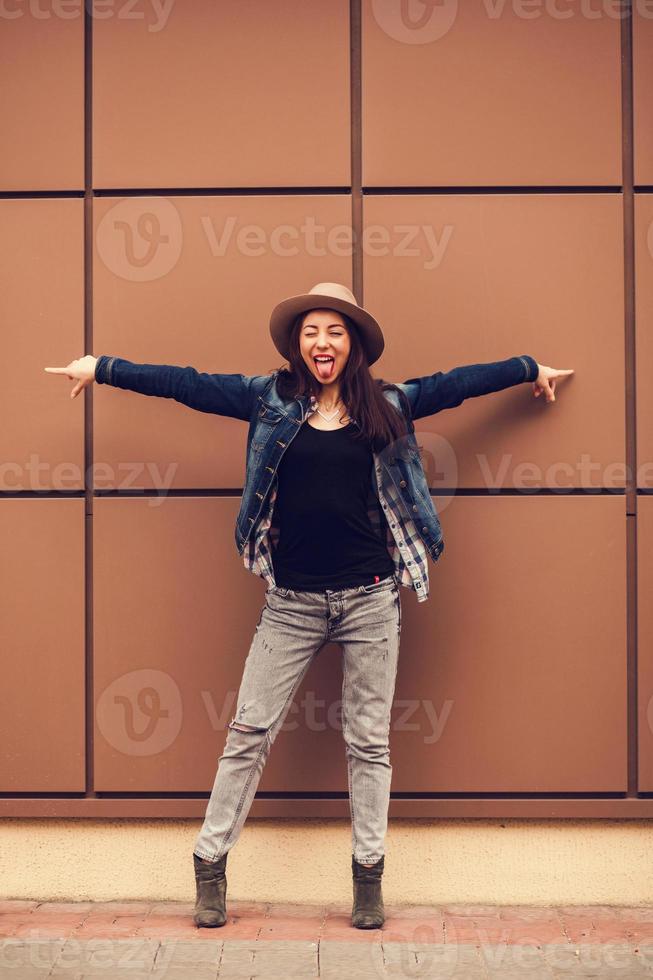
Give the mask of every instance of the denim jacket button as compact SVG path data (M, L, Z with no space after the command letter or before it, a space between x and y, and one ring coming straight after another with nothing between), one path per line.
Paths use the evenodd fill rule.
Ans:
M418 511L418 506L415 504L413 504L412 508L414 512Z
M401 480L400 482L400 486L403 488L404 488L408 485L407 484L405 480Z
M427 532L428 528L427 526L423 526L422 529L423 532Z

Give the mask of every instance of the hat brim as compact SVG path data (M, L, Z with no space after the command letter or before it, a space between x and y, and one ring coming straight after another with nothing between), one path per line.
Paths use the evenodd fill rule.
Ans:
M290 331L297 315L316 309L333 309L350 317L359 329L363 345L370 365L380 357L384 349L384 338L380 326L374 317L365 310L358 306L333 296L311 293L288 297L282 301L273 309L270 319L270 333L275 346L285 359L289 359L289 343Z

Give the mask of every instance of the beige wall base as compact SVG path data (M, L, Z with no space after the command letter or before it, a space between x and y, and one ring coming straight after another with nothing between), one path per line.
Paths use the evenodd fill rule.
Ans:
M384 897L387 903L568 904L640 904L653 902L653 828L650 821L590 820L579 821L465 820L413 820L391 819L386 842ZM8 818L0 821L0 899L194 901L193 847L201 825L200 820L47 820ZM348 902L351 897L351 840L348 820L274 820L250 818L228 859L228 895L235 900L298 902Z

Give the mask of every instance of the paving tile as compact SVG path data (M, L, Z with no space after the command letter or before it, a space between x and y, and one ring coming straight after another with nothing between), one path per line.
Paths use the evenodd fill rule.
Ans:
M499 919L509 921L560 921L559 910L554 906L532 906L504 905L498 907Z
M266 942L261 943L241 940L235 940L224 944L218 977L238 976L267 978L274 976L310 978L318 976L318 943Z
M570 942L574 943L587 942L591 941L595 928L593 920L588 917L582 917L575 918L569 914L561 916L563 932L568 938Z
M453 903L441 905L441 909L444 914L455 916L461 915L467 917L477 916L481 915L498 917L501 905L473 904L460 904Z
M230 900L227 894L227 914L237 917L247 916L264 917L268 914L270 902L250 902L242 900Z
M43 980L49 976L50 974L49 968L39 970L25 967L19 973L15 970L7 970L4 972L0 972L0 977L4 980L28 980Z
M214 980L217 976L223 948L223 944L220 940L211 942L202 940L192 942L174 940L160 944L158 949L151 977L161 980L186 980L190 977L194 980Z
M360 929L353 926L351 922L351 913L329 915L323 925L321 935L322 940L339 941L337 942L347 941L353 944L367 944L380 942L382 935L382 929Z
M386 902L385 905L386 917L392 916L402 918L408 918L415 917L419 918L442 917L443 913L443 907L434 905L414 904L405 904Z
M635 948L637 953L638 960L647 966L651 970L651 974L653 977L653 944L646 942L647 943L636 944Z
M230 915L228 911L227 921L220 927L198 927L192 924L196 934L196 938L203 940L215 935L224 941L230 940L249 941L257 939L265 921L263 917L241 917Z
M615 978L622 977L632 972L641 971L641 964L632 948L626 944L614 944L603 947L596 944L580 944L572 947L548 947L543 950L546 963L556 977L596 976L606 978Z
M184 940L168 939L161 941L156 953L155 964L156 968L161 964L195 963L212 962L219 963L224 941L216 937L216 940L204 940L200 939L189 942Z
M561 924L554 922L534 922L517 925L511 922L501 922L497 925L487 926L481 925L477 927L478 940L483 945L498 943L504 943L510 945L540 946L546 943L558 943L563 944L568 941Z
M215 980L218 976L218 969L217 965L192 965L192 973L187 965L180 964L180 965L157 970L156 967L148 976L148 980ZM131 980L126 976L120 980Z
M97 902L93 903L89 913L91 916L100 915L109 915L114 917L126 915L146 915L153 909L154 903L141 901L123 902L114 901L110 902Z
M638 905L636 906L614 906L613 911L615 916L627 920L637 920L647 922L653 922L653 905L648 906L644 905Z
M153 904L149 910L150 914L161 916L169 915L178 916L185 916L192 917L195 903L185 902L175 902L169 901L167 902L161 902Z
M551 980L552 975L543 950L535 945L525 944L488 944L480 947L478 951L481 960L490 977L498 977L510 973L528 978L533 974L541 974Z
M344 942L321 940L319 951L320 980L341 980L345 977L351 980L358 978L383 977L386 971L384 966L383 951L380 943L355 944ZM367 930L355 930L362 932Z
M489 980L554 980L554 975L549 969L536 967L532 970L525 971L521 970L502 969L496 972L490 970L486 975Z
M5 913L0 916L0 938L7 938L12 937L19 926L24 925L30 914L28 911L21 913Z
M64 940L40 940L32 942L21 939L10 939L0 944L0 976L14 977L18 980L22 980L23 974L32 973L49 973L64 944Z
M146 922L146 915L139 915L115 916L111 915L105 916L96 915L86 919L74 932L74 937L82 939L87 938L115 939L122 938L137 937L139 928Z
M76 972L90 976L129 976L137 972L150 972L158 947L158 942L145 941L141 939L121 940L87 940L71 939L66 942L53 966L51 977L66 977Z
M325 918L330 908L326 905L322 906L309 904L307 903L303 904L286 902L273 902L268 904L264 915L268 917L282 916L286 918L296 917L300 919L313 918Z
M595 920L600 918L609 919L615 919L616 906L597 904L595 905L560 905L556 907L562 916L569 915L575 918L588 918Z
M626 930L629 941L639 944L653 942L653 922L647 922L643 920L626 921Z
M39 903L35 900L2 900L0 903L0 914L8 913L11 914L27 912L36 907Z
M429 918L404 918L387 916L382 929L382 942L401 942L423 944L445 944L444 922L437 917Z
M448 946L444 944L435 945L428 943L394 943L383 940L382 945L383 958L388 976L432 978L451 978L457 975L472 978L485 976L478 952L473 946Z
M28 940L47 939L65 939L70 937L74 934L76 926L76 920L67 925L64 923L54 923L50 924L44 923L37 924L31 923L25 923L16 927L12 934L12 938L20 938Z
M454 916L444 912L443 919L445 942L449 943L466 942L479 943L478 929L471 918L462 916Z
M318 942L321 936L323 921L323 917L316 914L309 916L300 916L294 913L281 913L276 909L272 909L269 916L263 920L259 936L259 940L284 940L311 941Z
M38 912L49 913L47 912L62 913L78 913L80 918L85 916L91 909L94 903L90 902L65 902L49 901L38 903L37 908Z

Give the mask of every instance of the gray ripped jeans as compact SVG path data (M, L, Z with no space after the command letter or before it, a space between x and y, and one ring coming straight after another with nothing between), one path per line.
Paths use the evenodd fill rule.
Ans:
M336 590L305 592L273 586L266 591L265 602L245 663L235 716L228 726L226 742L194 853L200 857L216 862L236 843L250 808L268 755L302 680L321 647L330 640L343 646L342 727L347 761L353 856L361 863L376 863L384 854L392 770L389 747L390 718L397 671L401 623L401 607L397 580L394 574L374 584Z

